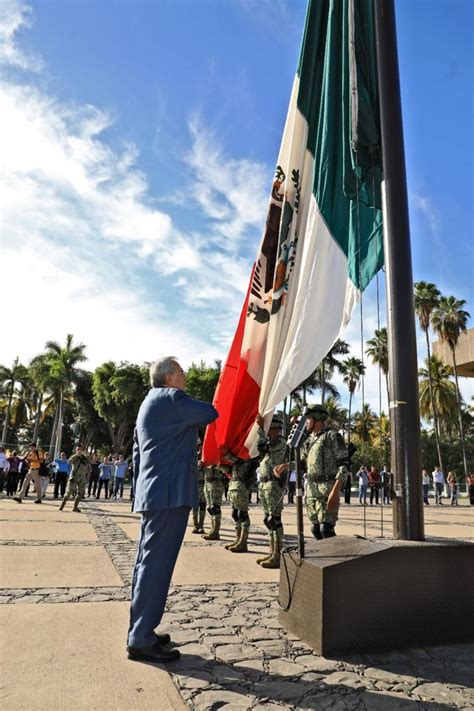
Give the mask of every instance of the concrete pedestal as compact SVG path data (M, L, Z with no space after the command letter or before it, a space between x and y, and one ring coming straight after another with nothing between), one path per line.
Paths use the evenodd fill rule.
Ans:
M307 543L305 559L300 561L297 551L283 552L280 574L280 603L284 609L280 609L279 620L281 624L308 644L319 654L325 656L474 641L474 608L472 604L474 585L474 543L456 540L434 539L423 542L399 541L339 536Z

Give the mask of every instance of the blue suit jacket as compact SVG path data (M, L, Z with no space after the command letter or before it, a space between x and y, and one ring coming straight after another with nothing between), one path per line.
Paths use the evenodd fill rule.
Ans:
M172 388L152 388L141 405L138 415L134 436L133 460L134 474L134 510L139 512L175 508L184 506L198 508L197 452L197 442L198 426L206 425L215 420L219 414L211 404L192 399L184 391Z

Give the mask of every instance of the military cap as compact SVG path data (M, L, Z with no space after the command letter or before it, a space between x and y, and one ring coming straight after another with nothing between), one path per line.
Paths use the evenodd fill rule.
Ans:
M281 417L277 415L274 415L272 419L270 424L270 428L275 428L282 429L283 425L283 422Z
M316 404L308 407L305 413L307 417L310 417L316 421L325 421L328 417L328 410L324 405L320 404Z

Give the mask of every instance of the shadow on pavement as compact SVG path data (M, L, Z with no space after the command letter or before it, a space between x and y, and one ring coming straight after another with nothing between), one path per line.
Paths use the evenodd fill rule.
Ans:
M265 703L274 702L293 705L302 710L311 709L334 711L338 709L354 709L372 711L393 711L423 709L427 711L452 711L453 703L408 697L399 693L381 690L375 687L376 679L358 676L352 672L339 671L340 676L347 674L348 683L325 683L324 678L335 673L330 671L319 673L306 672L304 679L261 671L242 664L236 667L190 654L184 654L178 662L165 665L165 669L173 674L180 690L187 700L193 695L194 701L206 708L217 708L231 702L233 694L242 698L232 700L244 711L243 697L248 697L248 709L258 700ZM399 666L389 661L383 668L397 675ZM426 682L426 678L413 678L412 688ZM450 678L450 683L463 683Z

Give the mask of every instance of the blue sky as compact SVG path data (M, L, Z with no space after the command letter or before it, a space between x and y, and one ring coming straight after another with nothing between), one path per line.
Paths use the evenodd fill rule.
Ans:
M132 0L113 1L45 0L28 3L4 0L0 12L0 50L1 74L0 151L5 163L3 174L2 280L12 301L17 335L2 347L2 363L18 356L25 361L40 351L46 339L64 340L67 331L88 345L89 368L109 359L140 362L173 353L187 366L192 360L225 359L264 222L266 205L298 55L306 3L299 0ZM466 299L468 310L473 311L473 241L472 237L473 155L472 55L473 5L470 0L400 0L396 3L415 280L434 281L444 293ZM364 302L366 339L376 325L375 286L369 287ZM377 375L369 372L365 395L375 404ZM358 316L354 317L345 335L357 351ZM425 353L420 337L420 359Z

